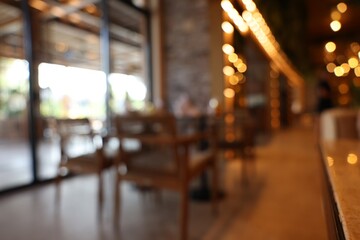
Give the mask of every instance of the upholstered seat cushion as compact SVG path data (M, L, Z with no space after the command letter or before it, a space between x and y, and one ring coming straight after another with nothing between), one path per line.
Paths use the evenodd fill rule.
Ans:
M158 172L170 174L174 174L179 169L176 165L176 161L175 154L172 149L168 148L162 149L150 150L145 150L140 152L131 154L128 159L126 163L127 167L129 171L133 170L137 170L153 172ZM189 156L189 168L195 168L200 164L205 163L203 162L208 161L213 154L211 150L203 151L199 151L195 149L191 149ZM179 154L180 161L184 161L184 156Z

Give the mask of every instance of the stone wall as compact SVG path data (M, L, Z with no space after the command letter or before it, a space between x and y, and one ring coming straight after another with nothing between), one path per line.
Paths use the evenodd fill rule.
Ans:
M190 97L200 109L206 109L211 93L211 82L209 66L210 62L210 38L209 29L210 25L209 12L209 5L208 0L183 0L179 1L167 0L163 0L164 6L163 5L164 14L164 50L165 76L167 96L170 110L172 109L176 100L183 94L188 94Z

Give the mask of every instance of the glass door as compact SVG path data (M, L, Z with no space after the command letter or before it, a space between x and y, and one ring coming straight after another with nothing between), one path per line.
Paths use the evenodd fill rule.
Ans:
M23 17L21 7L16 5L10 5L8 1L4 1L0 0L0 191L29 184L33 182L31 149L29 142L29 131L28 119L30 106L29 101L29 73L28 62L24 60L24 52Z

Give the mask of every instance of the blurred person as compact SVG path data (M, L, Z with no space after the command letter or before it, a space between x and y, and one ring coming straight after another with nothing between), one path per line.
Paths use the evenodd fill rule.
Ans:
M199 116L201 112L192 100L188 94L181 94L179 98L177 100L174 105L174 114L179 117L197 117Z
M325 80L320 80L317 86L317 90L318 98L316 109L317 114L319 115L324 111L328 109L333 108L334 106L332 99L331 87L330 87L329 83Z
M320 122L320 117L323 112L334 107L334 104L332 98L332 92L331 87L327 80L323 79L322 79L318 82L317 87L317 97L316 112L315 121L314 125L316 142L320 140L321 133Z

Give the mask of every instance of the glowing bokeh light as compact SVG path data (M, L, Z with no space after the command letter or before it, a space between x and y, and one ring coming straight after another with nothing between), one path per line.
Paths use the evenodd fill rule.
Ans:
M339 31L341 28L341 23L339 21L335 20L331 22L330 25L331 29L335 32Z
M331 73L333 73L336 66L334 63L328 63L326 67L328 72Z
M235 72L235 70L230 66L225 66L223 69L223 71L224 75L228 76L232 76Z
M233 98L235 95L235 91L234 90L230 88L226 88L223 93L226 98Z
M227 21L224 21L221 26L223 31L229 34L233 33L234 32L234 28L232 24Z
M341 3L337 4L337 8L340 13L345 13L347 10L347 5L343 2L339 2Z
M351 57L348 61L349 66L354 69L355 68L359 65L359 62L357 58L353 57Z
M331 13L331 19L333 20L337 20L338 22L341 18L341 13L339 11L335 10L334 9Z
M327 52L331 53L335 51L336 49L336 45L335 43L330 41L331 42L327 42L325 45L325 48Z
M224 44L222 47L222 49L225 54L229 54L234 53L234 49L232 45L228 44Z

